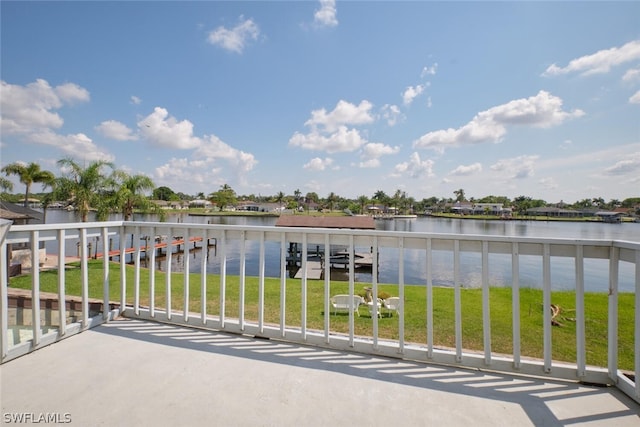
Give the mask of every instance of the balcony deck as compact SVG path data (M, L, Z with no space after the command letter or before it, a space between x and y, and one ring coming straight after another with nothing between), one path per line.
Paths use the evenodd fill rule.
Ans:
M120 319L90 329L2 365L1 383L3 423L7 416L50 414L68 415L73 425L275 425L280 426L373 425L401 425L494 426L561 425L636 426L640 424L640 406L615 387L593 387L576 383L441 366L276 341L139 320Z

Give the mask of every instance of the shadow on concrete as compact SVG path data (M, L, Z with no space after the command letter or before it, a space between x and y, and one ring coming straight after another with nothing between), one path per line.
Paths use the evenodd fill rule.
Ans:
M499 373L474 370L340 351L200 329L144 321L124 319L94 328L94 332L201 352L212 353L251 360L339 373L347 375L460 395L511 403L519 405L534 425L554 426L590 423L599 425L606 422L616 426L640 425L640 406L614 387L598 387L569 382L524 376L512 376Z

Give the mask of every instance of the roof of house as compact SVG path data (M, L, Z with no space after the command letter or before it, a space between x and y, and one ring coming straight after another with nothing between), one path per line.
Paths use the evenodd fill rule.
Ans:
M277 219L276 226L283 227L297 227L320 228L333 228L356 229L375 229L375 222L373 218L369 216L317 216L295 215L282 215Z
M31 219L35 220L37 222L43 222L43 215L39 212L27 207L16 204L0 201L0 218L13 220L24 219L26 220Z

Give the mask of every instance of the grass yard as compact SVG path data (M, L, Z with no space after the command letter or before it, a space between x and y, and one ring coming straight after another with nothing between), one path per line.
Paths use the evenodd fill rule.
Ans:
M585 297L587 365L607 366L607 295L603 293L587 293ZM543 296L540 290L520 289L521 352L523 356L543 358ZM554 360L576 362L575 292L553 292L551 302L561 308L557 319L561 326L552 327L552 351ZM512 354L512 293L510 288L491 288L490 295L492 350L498 353ZM434 345L438 347L455 347L454 288L433 287ZM483 350L482 319L482 291L478 289L461 289L463 347L472 350ZM426 343L426 288L419 286L405 286L405 342ZM619 297L619 365L621 369L633 370L634 361L633 344L634 294L622 293ZM322 330L324 323L324 281L307 281L307 324L310 329ZM299 327L301 316L301 280L286 279L286 325ZM265 305L264 322L278 324L280 311L280 278L266 278L264 290ZM245 287L245 320L257 322L259 297L257 277L247 277ZM220 276L208 274L206 292L207 314L218 315L220 310ZM226 317L239 317L239 277L227 276L226 289ZM102 299L102 285L103 261L89 261L89 297ZM184 277L182 273L173 273L171 282L172 308L175 312L182 312L184 305ZM189 311L200 312L201 274L189 274ZM72 264L66 268L66 292L70 295L80 295L80 268ZM379 318L379 337L384 338L398 338L398 316ZM366 307L361 307L361 316L355 318L355 335L371 336L373 322ZM166 307L165 272L155 272L155 308ZM46 292L57 292L58 270L40 272L40 290ZM110 299L119 302L119 264L110 264ZM348 332L348 313L330 314L330 329L335 332ZM149 270L141 269L140 305L149 306ZM10 279L9 287L31 289L31 276L25 275ZM133 303L134 268L127 266L127 303ZM332 281L330 285L330 295L348 293L348 283ZM378 291L398 297L398 285L379 284ZM365 283L356 283L355 292L364 295Z

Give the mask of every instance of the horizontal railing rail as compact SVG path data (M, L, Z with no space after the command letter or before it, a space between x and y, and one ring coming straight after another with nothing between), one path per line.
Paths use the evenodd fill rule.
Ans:
M327 229L117 221L113 222L12 226L1 248L1 353L3 362L121 315L258 336L268 338L457 366L616 385L640 403L640 386L635 380L640 369L640 243L626 241L420 233L367 230ZM392 288L401 302L392 321L378 318L383 305L370 303L371 316L366 326L356 310L346 310L342 316L332 316L331 297L338 286L331 278L331 252L339 246L346 262L344 293L356 295L356 253L363 250L371 254L370 280L364 283L375 299L381 289L389 289L389 284L377 283L380 264L398 274ZM60 326L47 333L42 326L40 280L44 267L38 253L42 244L54 246L57 259L54 269L64 273L70 248L75 246L80 279L81 312L79 321L67 324L66 302L68 295L66 274L57 274L57 309ZM575 302L575 361L559 361L553 359L553 265L559 259L570 260ZM22 341L10 336L8 272L10 251L15 247L26 247L31 259L31 306L29 339ZM592 262L599 262L596 268L604 271L607 308L607 366L592 366L587 359L587 314L585 282ZM525 261L537 265L536 287L542 291L541 354L535 358L523 352L521 293L526 286L521 283L522 265ZM510 352L495 352L491 300L491 274L497 256L510 270ZM461 272L471 269L477 278L480 296L480 348L466 349L463 298L466 287ZM630 348L619 349L619 285L622 270L633 294L633 319L621 319L633 324ZM449 262L453 308L434 304L435 277L441 273L433 260L443 254ZM424 291L419 313L422 339L407 338L408 325L415 329L416 319L408 317L407 287L419 285ZM434 326L441 311L453 311L452 340L446 346L436 340ZM405 266L417 262L424 266L424 282L405 283ZM100 280L102 313L90 313L90 290ZM633 351L633 367L623 372L619 367L619 351ZM90 259L102 259L100 275L89 275ZM316 260L322 279L311 280L310 259ZM299 279L294 279L287 266L292 262L298 263ZM312 298L322 298L321 321L318 317L317 301ZM95 243L92 253L88 243ZM165 283L155 283L161 276Z

